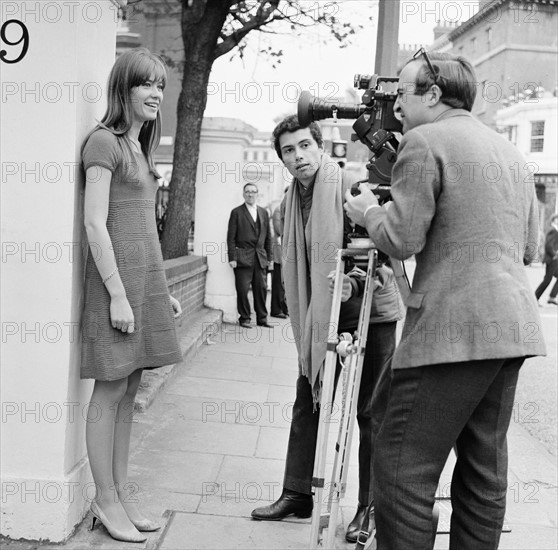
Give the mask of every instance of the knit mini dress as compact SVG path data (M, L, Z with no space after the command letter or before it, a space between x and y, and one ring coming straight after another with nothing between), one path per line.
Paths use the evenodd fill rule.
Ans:
M90 242L85 270L84 305L81 328L82 344L80 377L108 381L125 378L137 369L158 367L182 361L182 356L176 334L174 315L170 300L155 220L155 198L158 184L143 153L134 153L124 137L115 135L106 129L98 129L92 133L83 149L82 159L84 170L96 165L110 170L112 174L110 189L107 227L114 251L117 266L128 300L133 311L135 332L129 334L113 328L110 319L110 296L102 281L94 260L101 248Z

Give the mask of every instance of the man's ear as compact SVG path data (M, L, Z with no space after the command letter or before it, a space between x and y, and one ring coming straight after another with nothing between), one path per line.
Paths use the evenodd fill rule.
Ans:
M439 86L435 84L430 89L427 94L428 102L430 106L434 106L440 103L442 96L442 92Z

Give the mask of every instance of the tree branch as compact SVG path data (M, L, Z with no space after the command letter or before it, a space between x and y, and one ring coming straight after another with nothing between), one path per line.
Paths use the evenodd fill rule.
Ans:
M271 0L268 2L261 2L254 17L246 21L242 27L234 31L224 40L215 47L214 59L215 59L227 53L239 45L242 39L250 32L258 29L276 20L275 17L270 17L277 9L280 0Z

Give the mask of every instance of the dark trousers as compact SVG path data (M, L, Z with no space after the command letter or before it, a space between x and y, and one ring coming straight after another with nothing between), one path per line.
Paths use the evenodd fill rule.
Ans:
M553 277L557 277L557 279L550 293L550 298L556 298L558 294L558 263L558 259L546 264L545 276L540 284L536 289L535 293L537 300L539 299L551 282Z
M272 317L281 313L288 314L288 310L285 295L284 285L282 279L281 264L274 262L272 278L271 303L270 310Z
M519 370L525 360L521 358L475 361L393 370L389 399L383 422L375 440L374 469L374 492L378 550L429 550L433 548L432 513L439 478L452 447L456 447L457 461L453 474L451 488L452 516L451 521L450 550L496 550L498 546L504 518L507 487L507 449L506 436L511 416Z
M382 386L386 393L375 391L377 381L384 378L389 371L391 359L395 348L395 340L396 322L371 324L368 334L357 407L357 419L360 431L359 454L359 502L366 505L370 500L371 474L371 461L373 445L372 428L375 411L382 411L387 403L387 386ZM314 412L311 387L306 376L300 376L297 381L296 397L293 407L290 433L287 453L284 483L285 488L307 494L312 492L311 481L313 472L319 417L319 408Z
M240 322L249 322L251 317L250 305L248 298L248 292L251 284L252 288L253 298L257 322L260 323L267 320L267 311L265 303L267 291L266 276L266 269L262 269L259 264L252 267L238 267L234 269L236 293L237 295L237 307Z

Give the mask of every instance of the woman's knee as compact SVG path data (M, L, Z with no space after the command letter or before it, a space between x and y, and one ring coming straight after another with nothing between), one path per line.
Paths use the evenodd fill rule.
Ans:
M136 394L140 384L142 375L142 369L138 369L131 374L127 379L127 385L125 391L126 395L131 398L134 398Z
M97 401L101 400L118 401L123 397L126 391L128 383L128 379L126 378L112 381L96 381L94 391L92 397L92 401L97 400Z

